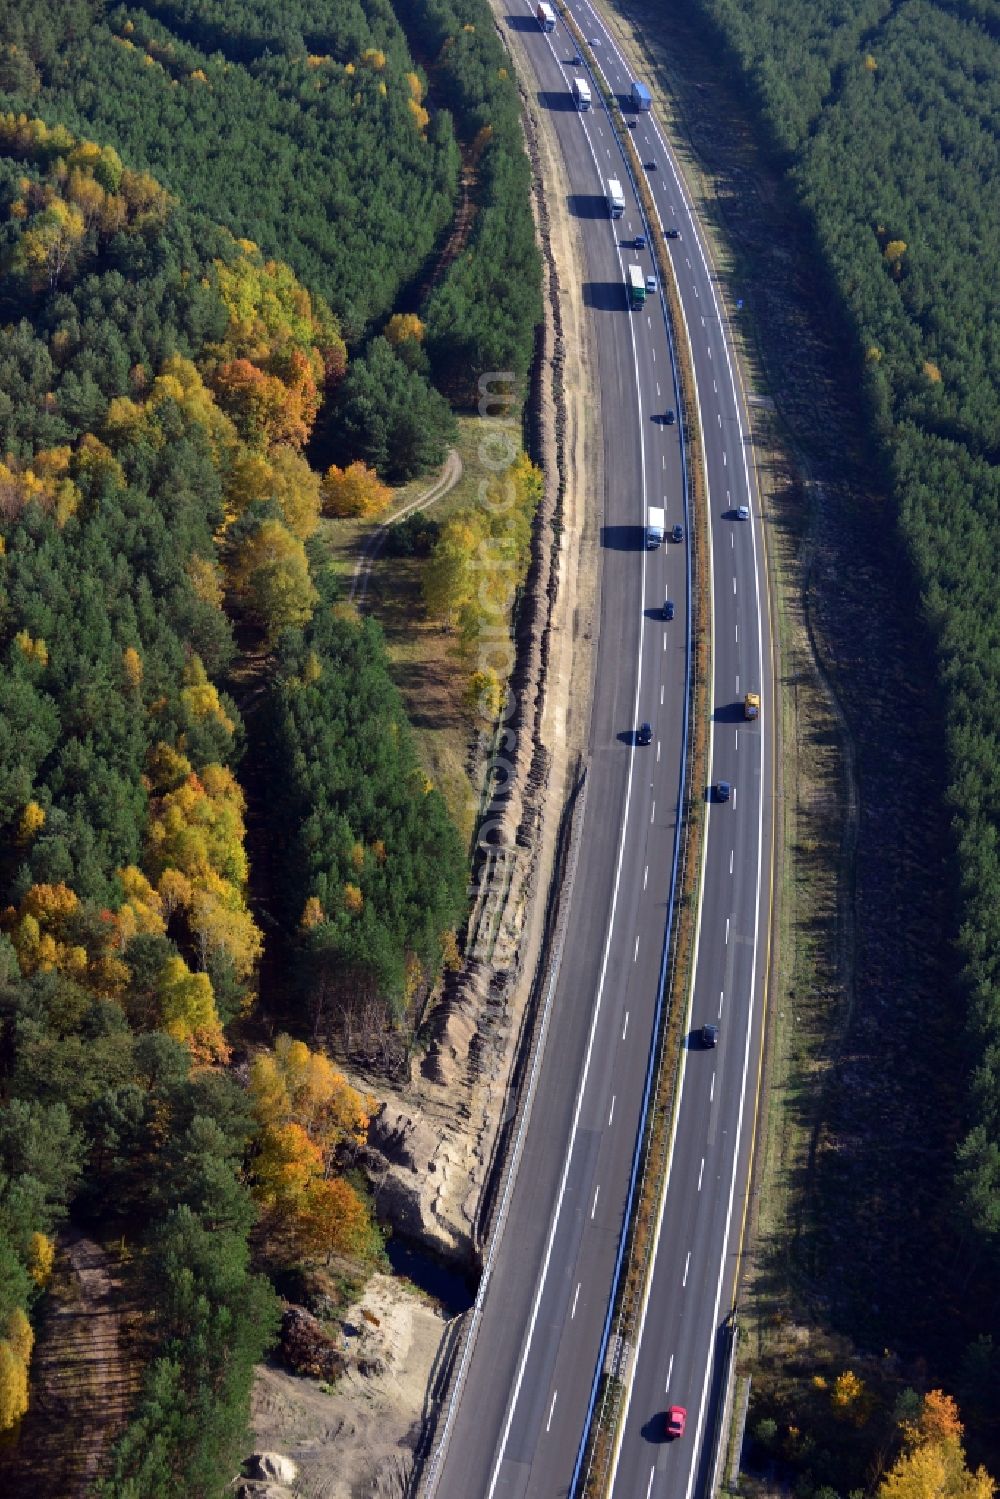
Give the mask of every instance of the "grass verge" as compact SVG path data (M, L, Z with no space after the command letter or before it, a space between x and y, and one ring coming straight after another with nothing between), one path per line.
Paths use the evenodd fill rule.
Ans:
M471 842L480 808L482 772L489 743L478 731L463 700L469 668L459 657L453 632L426 618L421 587L422 559L393 557L383 551L372 564L365 605L384 629L393 678L402 695L424 769L442 793L464 840ZM502 426L490 417L459 416L456 445L463 471L457 483L428 507L435 520L442 521L477 502L482 482L495 478L496 468L491 465L491 433ZM433 487L435 476L425 476L397 489L387 512L375 520L329 519L322 522L322 536L331 563L347 595L363 547L374 531ZM504 433L509 433L518 416L514 413L502 423Z

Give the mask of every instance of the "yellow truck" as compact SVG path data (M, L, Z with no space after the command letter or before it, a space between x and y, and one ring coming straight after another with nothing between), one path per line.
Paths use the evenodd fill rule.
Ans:
M747 720L754 720L758 718L760 713L760 694L753 692L747 692L744 699L744 718Z

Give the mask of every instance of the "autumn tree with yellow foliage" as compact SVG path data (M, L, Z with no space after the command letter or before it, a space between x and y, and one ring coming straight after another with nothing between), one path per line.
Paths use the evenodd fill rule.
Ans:
M444 521L421 579L427 612L454 632L463 659L475 662L464 697L474 717L487 718L502 706L503 686L513 664L513 646L509 633L512 610L529 565L532 521L541 495L542 475L525 454L520 452L505 473L484 484L479 505L465 507Z
M245 358L264 370L272 370L294 350L305 357L318 386L338 379L346 367L346 349L336 321L323 298L309 294L285 263L264 259L256 247L245 241L238 243L238 254L228 261L215 261L220 293L229 317L226 334L211 351L222 363L235 358Z
M10 519L20 514L28 503L34 503L53 516L58 526L63 526L79 507L81 496L79 487L70 476L72 454L69 446L37 451L30 463L20 464L12 459L0 463L0 515Z
M917 1421L902 1423L903 1451L877 1488L878 1499L994 1499L997 1484L982 1466L973 1471L968 1468L962 1441L963 1429L955 1400L939 1390L932 1390L924 1398Z
M322 479L322 500L324 514L341 518L375 518L386 509L392 498L392 489L380 481L376 472L359 459L343 468L331 464Z
M259 957L263 940L247 908L244 893L249 870L244 845L244 796L231 771L221 765L208 765L196 774L192 769L180 783L153 800L145 861L161 902L184 921L202 970L223 959L239 980L249 976Z
M378 1252L379 1238L366 1203L355 1188L338 1173L338 1165L348 1164L351 1149L364 1143L373 1102L353 1089L325 1055L285 1035L278 1037L274 1051L257 1056L251 1071L250 1092L260 1129L259 1144L253 1167L255 1194L264 1207L271 1251L283 1257L329 1258L334 1253L369 1259Z
M274 643L284 630L306 624L312 615L318 596L311 574L303 542L277 520L263 520L239 546L232 565L231 576L233 585L249 612L261 626L270 642Z
M393 315L387 323L384 335L389 343L395 347L410 341L418 343L422 343L425 332L425 325L416 313L399 313Z
M149 174L126 170L113 149L75 138L64 126L50 127L41 119L7 113L0 115L0 148L36 167L43 176L23 179L22 195L13 206L13 216L21 222L21 232L10 261L10 271L36 290L45 287L54 291L86 253L92 253L94 237L99 242L116 234L140 233L163 224L171 208L171 198Z
M278 445L265 454L247 449L242 451L233 462L226 483L226 493L231 517L235 519L252 504L271 501L278 507L284 524L293 535L304 541L317 530L321 508L321 479L300 453L286 445Z
M9 1316L5 1336L0 1337L0 1431L5 1431L16 1425L28 1408L28 1365L34 1341L34 1336L24 1311L16 1307Z

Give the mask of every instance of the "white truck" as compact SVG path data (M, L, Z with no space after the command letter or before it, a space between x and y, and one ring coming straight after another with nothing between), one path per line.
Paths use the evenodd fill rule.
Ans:
M647 548L652 549L656 548L665 540L665 511L663 507L649 506L647 514L646 541Z
M611 218L616 219L621 218L624 212L625 201L620 181L616 179L609 179L607 183L607 200Z
M576 107L580 111L590 110L592 101L590 87L586 80L578 77L573 79L572 86L572 92Z
M536 12L536 17L541 30L548 32L554 31L556 24L556 18L552 5L545 0L540 0Z
M629 265L627 269L627 285L629 304L630 308L635 309L643 306L646 298L646 285L644 273L638 265Z

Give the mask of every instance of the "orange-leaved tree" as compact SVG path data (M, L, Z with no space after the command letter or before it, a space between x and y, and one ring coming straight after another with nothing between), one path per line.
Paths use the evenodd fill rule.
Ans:
M903 1450L895 1464L884 1477L878 1489L878 1499L994 1499L996 1483L982 1466L974 1471L968 1469L962 1440L963 1428L955 1401L940 1390L934 1390L925 1395L917 1421L902 1421Z
M260 1128L259 1150L254 1165L254 1191L265 1210L271 1242L277 1252L289 1255L327 1256L336 1252L364 1259L376 1251L378 1240L367 1204L357 1190L337 1172L346 1151L364 1142L373 1101L356 1091L322 1052L310 1050L304 1043L280 1035L273 1052L260 1055L253 1064L250 1086L254 1109Z
M255 447L266 448L273 444L285 443L299 449L307 441L319 407L319 393L307 360L296 351L289 355L285 378L260 368L248 359L238 358L220 365L213 375L213 386L220 405L231 418L244 441Z

